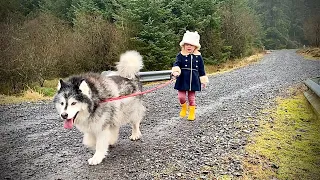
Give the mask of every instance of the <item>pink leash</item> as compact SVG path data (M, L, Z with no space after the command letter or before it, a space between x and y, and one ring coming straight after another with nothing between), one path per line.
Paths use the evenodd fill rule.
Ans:
M105 99L100 102L100 103L109 102L122 99L130 97L132 97L145 94L148 93L149 93L156 90L164 87L170 84L173 80L173 79L169 81L158 86L145 91L139 92L138 92L131 94L123 96L114 97Z

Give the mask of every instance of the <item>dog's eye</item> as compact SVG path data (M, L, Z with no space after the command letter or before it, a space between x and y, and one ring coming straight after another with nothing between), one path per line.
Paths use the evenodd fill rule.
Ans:
M64 105L64 103L62 102L59 104Z
M76 103L77 102L72 102L71 105L75 105Z

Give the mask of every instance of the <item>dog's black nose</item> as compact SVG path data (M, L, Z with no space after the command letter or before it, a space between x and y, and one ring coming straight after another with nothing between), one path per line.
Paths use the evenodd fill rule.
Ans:
M61 116L63 119L67 119L68 118L68 114L64 112L64 113L61 114Z

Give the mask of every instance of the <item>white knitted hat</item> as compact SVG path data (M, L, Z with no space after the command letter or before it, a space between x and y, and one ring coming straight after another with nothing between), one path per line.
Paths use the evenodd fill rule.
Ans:
M187 31L186 32L183 37L182 41L180 43L181 48L185 43L190 44L196 46L198 50L199 50L201 46L199 40L200 42L200 36L197 31L193 32Z

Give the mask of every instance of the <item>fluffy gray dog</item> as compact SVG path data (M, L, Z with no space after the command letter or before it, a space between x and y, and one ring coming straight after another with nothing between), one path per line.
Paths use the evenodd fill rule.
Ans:
M54 102L58 113L64 121L64 127L70 129L75 125L80 131L84 133L83 144L91 148L95 149L95 154L88 161L90 165L96 165L102 162L108 149L109 145L115 144L118 138L119 130L120 126L128 123L132 123L132 134L129 139L133 140L140 139L141 135L139 125L145 114L145 108L141 96L137 96L109 102L101 102L106 99L131 94L140 91L142 87L137 74L143 66L142 57L137 51L128 51L120 56L120 60L117 65L117 70L116 74L107 76L98 74L90 73L71 77L66 80L60 80L58 84L58 91L54 98Z

